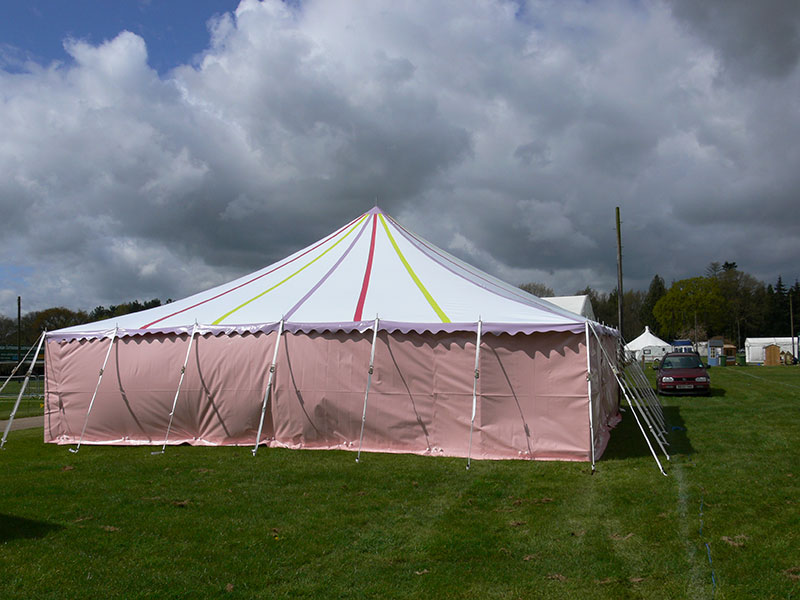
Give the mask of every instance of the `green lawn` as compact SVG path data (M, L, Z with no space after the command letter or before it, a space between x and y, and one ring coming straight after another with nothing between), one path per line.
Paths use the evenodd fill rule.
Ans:
M0 463L0 598L527 598L712 598L800 598L800 368L712 368L714 394L709 398L678 398L664 400L672 431L673 460L665 465L670 477L660 475L629 414L614 433L608 451L592 477L588 464L479 460L466 472L464 460L367 453L357 465L354 452L260 450L255 460L245 448L169 448L164 456L150 456L150 448L83 447L76 456L63 447L41 444L42 430L12 431Z

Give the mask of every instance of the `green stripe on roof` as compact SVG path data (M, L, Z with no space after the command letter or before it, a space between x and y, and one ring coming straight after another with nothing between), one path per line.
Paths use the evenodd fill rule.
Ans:
M231 315L250 303L262 297L286 282L321 258L349 236L352 232L360 226L369 215L366 214L338 240L332 245L318 256L290 275L278 283L261 293L248 300L215 320L212 324L217 325Z
M403 255L391 233L384 218L383 214L378 214L379 217L386 233L392 245L400 260L405 267L410 276L428 302L443 323L449 323L452 322L439 306L428 291L415 273L412 268Z

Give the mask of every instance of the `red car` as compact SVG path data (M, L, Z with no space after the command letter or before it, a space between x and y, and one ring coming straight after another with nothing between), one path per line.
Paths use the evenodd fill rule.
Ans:
M657 390L659 394L695 394L710 395L710 378L706 367L697 353L689 353L673 352L665 355L660 363L657 379Z

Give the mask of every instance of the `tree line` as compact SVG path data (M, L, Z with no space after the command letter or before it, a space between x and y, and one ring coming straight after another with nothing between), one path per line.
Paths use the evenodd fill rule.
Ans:
M49 331L115 317L163 305L162 301L158 298L145 301L135 300L117 305L103 306L98 306L89 312L81 310L76 311L63 307L53 307L38 311L33 311L23 314L20 321L21 346L29 346L35 343L43 330ZM18 335L18 324L16 319L0 315L0 346L16 346ZM169 303L173 300L169 299L165 303Z
M627 341L638 337L648 325L653 333L665 340L688 339L703 341L719 335L742 349L746 337L786 337L791 335L790 307L795 314L800 310L800 283L796 280L789 288L780 275L775 284L765 284L751 275L740 270L735 262L711 262L701 276L674 281L667 287L665 280L656 273L646 291L631 290L623 292L623 336ZM575 295L589 295L597 321L618 327L617 289L605 293L587 287L577 291ZM553 296L552 289L537 283L521 284L522 289L541 296Z
M666 340L683 338L703 340L720 335L741 348L746 337L790 336L790 305L796 313L800 308L800 281L788 287L780 275L775 284L766 284L739 269L735 262L711 262L703 275L675 281L668 287L662 277L656 273L646 291L630 290L623 293L623 335L626 340L634 339L648 326L653 333ZM91 311L73 310L63 307L55 307L23 314L21 321L21 342L24 347L35 343L43 329L49 331L110 318L160 306L163 302L158 298L145 301L136 300L116 305L98 306ZM618 328L617 289L607 293L587 287L577 291L575 295L588 295L598 321ZM0 315L0 346L14 346L17 342L17 320ZM553 288L533 281L519 287L540 297L555 296Z

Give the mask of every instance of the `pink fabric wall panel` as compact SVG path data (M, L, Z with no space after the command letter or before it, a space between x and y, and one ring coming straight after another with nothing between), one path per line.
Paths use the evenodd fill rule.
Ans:
M546 336L487 336L484 341L481 363L480 391L483 399L478 409L480 427L481 455L489 454L492 448L501 447L506 455L548 459L587 460L589 447L588 400L587 396L585 347L579 335L565 333L553 333Z
M471 455L476 458L519 458L585 460L590 458L585 337L567 332L526 335L485 335L482 340L478 406ZM380 332L376 341L375 360L364 429L363 450L455 456L466 456L468 451L475 353L474 333L425 335ZM262 440L275 447L357 449L373 333L340 333L284 333L278 355L274 394L267 412ZM276 333L195 338L169 439L170 444L254 444ZM190 336L150 335L116 340L86 430L84 443L163 444L171 407ZM109 340L47 343L46 442L77 443Z
M216 444L251 443L255 438L266 379L265 363L269 362L275 333L230 337L195 337L176 408L169 443ZM87 425L83 443L154 444L163 443L190 336L149 335L115 340ZM79 438L110 340L100 340L47 344L47 388L45 414L45 440L62 443L76 443Z

